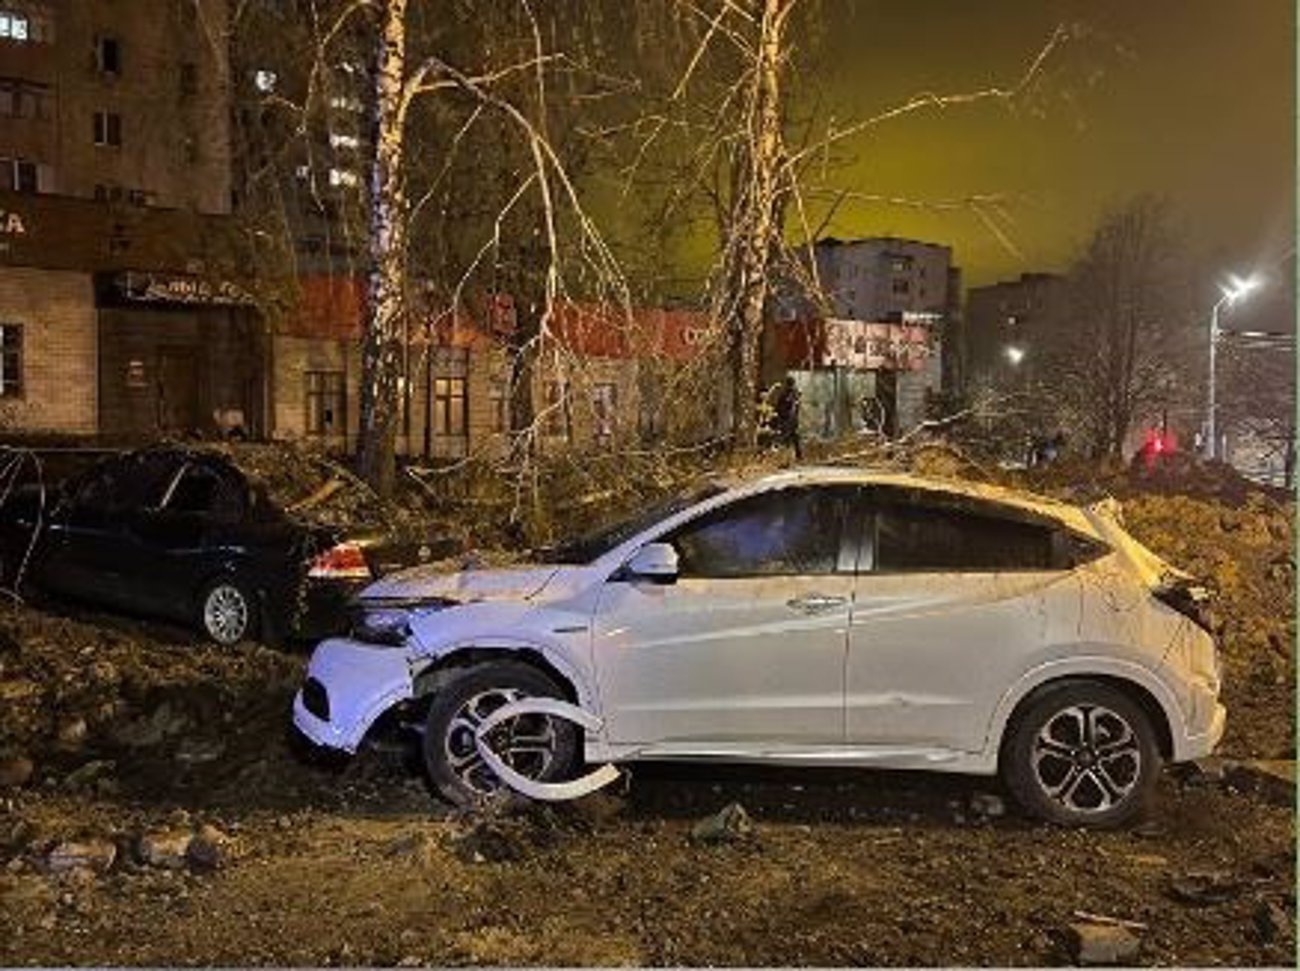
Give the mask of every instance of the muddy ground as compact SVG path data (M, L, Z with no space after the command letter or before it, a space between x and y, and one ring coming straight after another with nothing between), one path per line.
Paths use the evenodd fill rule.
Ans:
M1073 963L1080 951L1070 925L1110 928L1081 914L1126 922L1127 964L1293 965L1295 874L1293 790L1233 765L1167 771L1146 824L1112 833L1069 831L1024 821L993 781L923 774L635 766L620 789L576 804L508 818L460 818L431 797L399 749L371 751L346 763L315 757L292 737L287 710L306 656L250 645L229 652L199 644L189 633L57 605L0 608L0 965L418 965L422 964L1027 965ZM1233 759L1294 760L1294 571L1290 506L1264 494L1177 493L1140 484L1124 497L1129 527L1157 551L1208 579L1219 595L1230 722L1222 752ZM691 838L695 825L733 802L745 807L749 821L713 843Z

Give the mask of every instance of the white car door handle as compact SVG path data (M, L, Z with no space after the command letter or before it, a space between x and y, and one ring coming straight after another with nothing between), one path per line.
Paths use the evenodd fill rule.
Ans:
M846 597L818 594L809 594L809 595L788 600L787 605L792 609L807 614L814 614L836 609L844 605L847 601Z

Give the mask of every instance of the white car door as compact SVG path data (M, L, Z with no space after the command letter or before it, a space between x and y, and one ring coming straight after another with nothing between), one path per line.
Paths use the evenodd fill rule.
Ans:
M609 743L648 747L665 754L757 754L843 743L843 681L856 551L841 544L849 489L832 485L777 489L740 499L699 516L655 540L672 543L679 555L679 577L668 585L615 576L604 586L594 620L594 655Z
M990 717L999 699L1040 652L1079 620L1079 582L1068 569L1052 568L1060 549L1051 527L934 501L910 501L886 496L868 508L863 572L858 579L846 677L847 736L850 744L924 750L980 751Z

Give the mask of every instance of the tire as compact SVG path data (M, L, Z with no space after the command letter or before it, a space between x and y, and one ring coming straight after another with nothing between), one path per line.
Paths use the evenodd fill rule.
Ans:
M523 803L525 798L514 793L503 794L503 785L478 757L472 729L485 715L511 701L526 697L546 697L564 700L564 693L550 677L529 665L512 661L493 661L464 668L435 692L427 715L422 750L430 782L439 794L457 806L471 807L502 799L510 803ZM537 781L555 782L570 778L580 759L581 728L566 719L530 714L505 723L493 730L494 749L517 771ZM512 752L508 743L522 741L521 750Z
M198 599L198 627L210 641L219 645L229 647L256 636L259 628L260 610L259 601L248 586L237 577L225 576L209 582L203 589Z
M1003 747L1000 768L1005 784L1021 807L1030 815L1064 826L1096 828L1118 827L1134 819L1148 807L1162 764L1156 731L1146 711L1122 691L1097 681L1075 680L1045 689L1018 714Z

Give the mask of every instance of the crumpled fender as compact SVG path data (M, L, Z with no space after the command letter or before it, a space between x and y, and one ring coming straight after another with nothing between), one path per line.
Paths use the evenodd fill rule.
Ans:
M619 771L612 765L607 763L578 779L560 783L544 783L530 779L515 771L500 758L487 741L487 735L496 727L509 720L523 715L538 714L567 719L588 731L597 732L602 726L602 720L591 713L572 704L557 699L541 697L528 697L505 705L493 711L481 722L476 731L475 742L479 753L490 770L505 784L526 797L543 801L565 801L588 795L619 778Z

